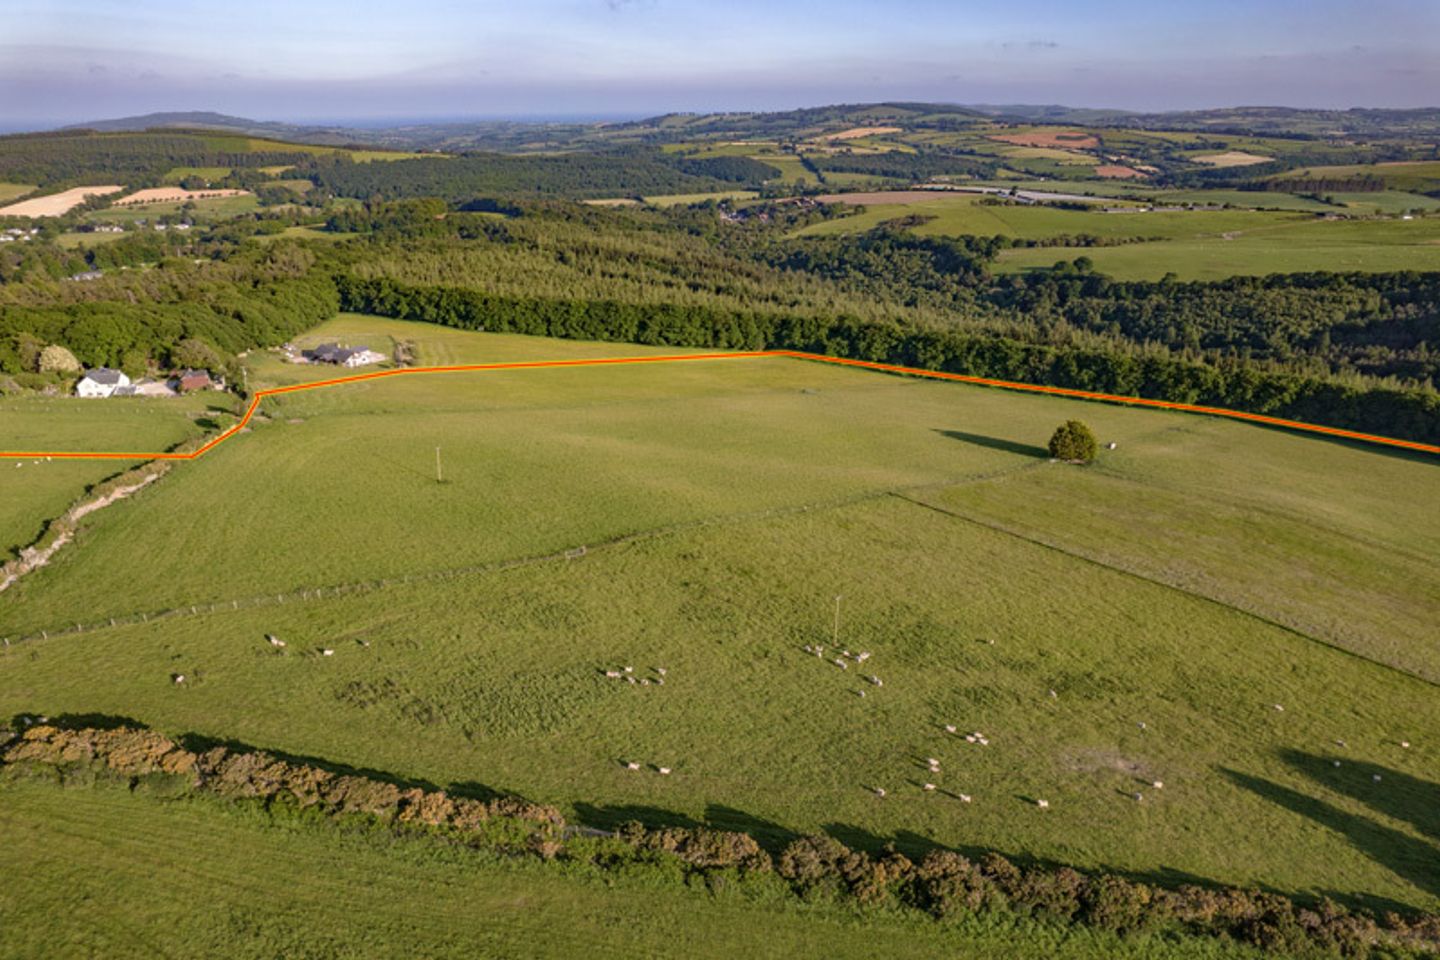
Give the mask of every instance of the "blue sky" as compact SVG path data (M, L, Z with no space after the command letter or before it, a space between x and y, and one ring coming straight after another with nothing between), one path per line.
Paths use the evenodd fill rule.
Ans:
M233 4L148 0L0 0L0 124L12 128L164 110L208 109L266 119L308 120L448 117L638 115L674 110L773 109L841 102L910 99L968 103L1058 103L1148 110L1248 104L1335 106L1440 106L1440 0L1207 0L1006 0L708 0L406 0L254 0Z

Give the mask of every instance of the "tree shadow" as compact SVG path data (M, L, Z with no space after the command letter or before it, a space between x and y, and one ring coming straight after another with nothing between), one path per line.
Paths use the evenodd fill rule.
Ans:
M704 819L707 826L716 830L745 833L757 841L764 850L776 855L786 846L802 835L781 825L727 806L712 803L707 806Z
M1280 755L1285 762L1314 781L1344 794L1393 819L1408 822L1420 833L1431 839L1440 840L1440 783L1431 782L1370 762L1354 760L1341 756L1323 756L1285 749Z
M128 728L142 730L149 729L148 724L126 716L95 713L66 713L49 717L44 721L46 725L67 730L92 729L111 730ZM10 722L11 729L19 730L41 722L41 715L22 713L14 716Z
M648 827L696 829L705 825L687 815L646 805L624 805L604 806L580 802L573 805L576 819L582 826L603 830L612 831L626 822L637 821Z
M1364 816L1343 811L1326 802L1264 779L1221 767L1221 773L1242 788L1339 833L1354 847L1417 888L1431 895L1440 895L1440 850L1427 843L1376 822ZM1361 897L1361 902L1370 905L1372 899Z
M1044 459L1048 459L1050 455L1047 448L994 437L951 430L937 429L933 431L954 440L1022 456Z

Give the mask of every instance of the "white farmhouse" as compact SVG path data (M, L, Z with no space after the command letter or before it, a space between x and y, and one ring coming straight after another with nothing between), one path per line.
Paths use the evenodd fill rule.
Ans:
M130 379L121 371L103 367L88 371L76 385L76 395L80 397L110 397L118 387L131 385Z

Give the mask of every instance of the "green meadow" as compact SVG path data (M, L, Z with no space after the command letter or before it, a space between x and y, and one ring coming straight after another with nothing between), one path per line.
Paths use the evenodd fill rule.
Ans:
M405 376L267 398L251 429L85 522L79 540L0 598L0 713L104 714L423 781L520 793L600 829L630 819L746 830L773 844L816 830L870 850L889 842L916 854L936 845L1112 870L1151 881L1240 883L1378 908L1440 907L1433 773L1440 765L1439 659L1428 627L1440 612L1437 460L1213 419L1032 396L782 359L700 359L676 363ZM218 836L204 857L218 875L277 855L299 889L311 861L338 858L336 842L181 806L161 813L137 797L0 789L0 823L37 825L16 859L59 888L85 863L89 886L139 869L121 846L94 868L81 852L120 818ZM656 354L654 349L465 332L345 315L308 335L384 349L406 340L427 364ZM375 926L388 929L406 901L383 890L423 887L406 853L347 840L341 876L377 877ZM463 865L442 865L446 895L568 896L588 911L585 889ZM1042 447L1057 423L1077 415L1118 446L1087 468L1049 462ZM194 859L185 839L171 839L132 897L161 905ZM694 906L639 891L643 930L667 931ZM334 375L256 355L252 388ZM943 949L949 932L907 948L905 929L865 925L867 949L894 935L897 953ZM1107 955L1103 944L1039 946L1033 930L1018 932L1030 955ZM226 904L254 903L255 886L227 885ZM31 527L66 498L33 499ZM625 769L628 760L673 768L671 777ZM993 942L979 928L964 931L981 957ZM89 444L78 423L59 434L67 444ZM712 903L717 930L742 917ZM837 648L871 656L837 668ZM604 677L629 666L644 684ZM804 930L830 931L824 916L805 918ZM985 747L944 729L986 735ZM198 918L183 930L218 936ZM16 443L3 418L0 447Z

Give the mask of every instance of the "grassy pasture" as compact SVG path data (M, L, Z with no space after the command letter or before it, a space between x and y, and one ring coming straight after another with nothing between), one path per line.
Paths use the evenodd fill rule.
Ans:
M209 167L182 166L174 168L166 173L162 182L166 184L177 184L182 180L189 177L199 177L211 182L220 180L230 175L232 168L215 166Z
M754 159L763 162L780 170L781 174L776 180L785 183L792 183L800 181L808 185L817 185L819 182L814 173L804 166L799 157L788 154L777 154L761 153L749 155Z
M1231 237L1203 236L1080 251L1049 249L1007 250L1000 255L999 270L1041 269L1082 254L1091 257L1097 270L1120 279L1157 279L1172 271L1183 279L1211 280L1232 276L1317 270L1350 271L1440 270L1440 220L1432 217L1413 220L1294 221L1269 228L1253 228Z
M872 206L855 216L818 223L802 229L797 235L833 235L863 232L887 221L911 215L931 216L935 219L912 229L918 234L935 236L1000 235L1032 239L1068 234L1090 234L1109 238L1154 237L1180 239L1267 227L1297 222L1295 214L1237 210L1223 211L1199 211L1113 212L1059 209L1054 207L986 204L982 196L961 194L906 204ZM1055 253L1054 248L1016 253Z
M744 190L731 190L706 193L678 194L649 196L644 198L645 202L657 206L664 207L702 203L708 200L749 200L760 196L756 191Z
M37 189L34 185L0 182L0 203L6 202L20 198Z
M0 910L8 919L0 957L68 956L149 957L157 955L247 958L402 955L447 958L514 956L519 944L531 957L735 956L793 956L929 958L939 952L983 959L1016 957L1017 943L1059 960L1156 957L1239 958L1259 956L1258 952L1201 940L1153 937L1124 939L1086 931L1063 932L1044 924L970 918L943 925L909 915L857 914L841 908L765 900L763 894L709 894L639 877L599 876L528 862L508 862L421 839L395 840L343 832L327 825L271 818L256 811L199 802L169 803L111 788L68 790L35 781L0 785L0 868L27 881L0 888Z
M186 606L187 613L16 645L0 652L0 711L121 713L173 732L196 732L445 784L475 782L561 805L600 827L633 816L749 829L772 841L817 828L864 846L971 845L1174 881L1192 877L1415 906L1440 905L1433 806L1440 727L1434 684L1440 663L1423 630L1440 612L1435 462L1220 421L1034 397L776 359L397 378L267 400L267 422L92 519L76 545L7 594L0 634ZM415 341L424 364L639 354L646 348L467 333L363 317L344 317L311 335L379 345L382 337ZM1078 414L1120 447L1087 470L1048 463L1038 449L1058 421ZM843 671L799 648L830 641L835 595L843 595L840 645L874 652L866 667ZM329 374L258 358L251 385ZM598 675L628 663L642 676L668 666L667 685L629 686ZM943 734L943 722L988 733L988 749ZM672 778L623 769L628 758L675 767ZM434 447L442 447L447 484L433 480ZM262 639L268 631L290 640L279 656ZM938 779L924 772L924 756L942 759ZM584 557L545 559L585 544Z
M24 396L0 399L0 450L79 450L94 449L162 451L203 432L195 419L205 417L207 404L221 402L218 394L206 399L194 394L187 397L158 399L141 398L102 400ZM59 515L88 487L127 468L124 462L59 460L0 461L0 563L11 558L40 535L45 520Z
M166 214L182 214L186 202L164 202L144 204L128 207L110 207L87 214L85 219L90 222L131 224L139 220L153 221ZM221 197L190 201L196 218L218 220L253 212L259 208L258 199L253 195Z

